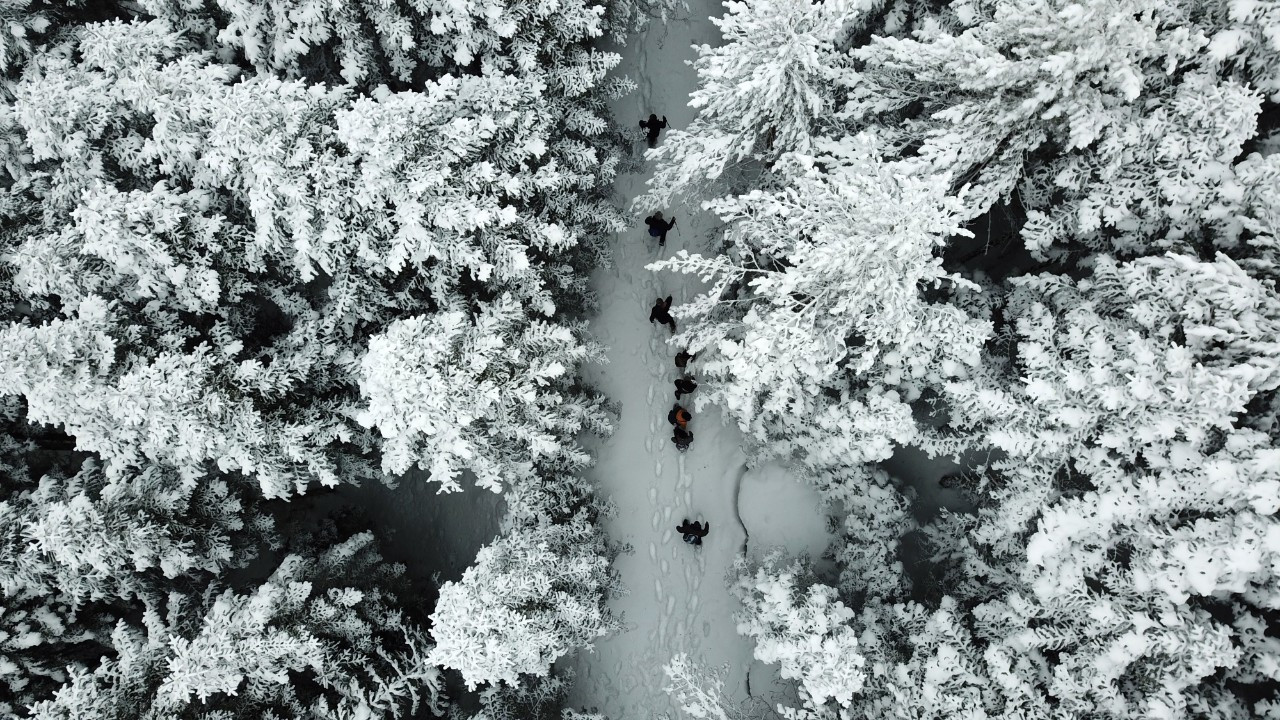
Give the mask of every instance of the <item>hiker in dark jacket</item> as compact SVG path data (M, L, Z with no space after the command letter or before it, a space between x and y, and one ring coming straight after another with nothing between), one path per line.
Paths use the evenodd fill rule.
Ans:
M672 442L676 447L678 451L683 452L689 448L694 438L693 433L681 427L677 424L673 428Z
M673 429L672 441L678 451L683 452L688 450L694 438L693 433L676 425Z
M677 526L677 531L681 533L685 542L694 545L702 545L702 538L709 534L709 521L704 525L696 521L691 523L686 518L681 525Z
M660 247L665 245L666 233L676 225L676 221L674 217L668 222L664 220L662 213L659 211L648 217L644 221L648 227L648 232L651 237L658 237Z
M651 113L647 121L643 120L639 122L639 126L648 130L647 140L649 148L655 148L658 137L659 131L667 127L667 120L665 114L660 121L656 114Z
M672 302L672 295L667 297L658 299L652 309L649 317L649 321L669 325L672 333L676 332L676 323L669 313Z
M684 394L690 394L697 388L697 384L692 377L680 378L674 381L675 388L675 396L677 400Z
M687 424L691 419L691 415L687 409L683 408L680 404L675 403L668 415L668 421L673 425L677 426L682 429L687 429Z
M675 364L677 368L685 369L689 361L695 359L696 355L691 354L683 350L675 355Z

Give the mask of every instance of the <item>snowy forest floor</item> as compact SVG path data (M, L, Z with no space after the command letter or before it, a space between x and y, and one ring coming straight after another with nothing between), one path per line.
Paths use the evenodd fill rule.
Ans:
M561 662L577 673L570 706L601 711L612 720L637 720L681 716L662 688L667 684L662 668L677 653L686 652L694 662L710 668L727 667L725 694L737 703L747 701L752 647L736 631L733 616L739 605L724 581L736 555L783 543L790 553L819 555L828 541L816 491L774 466L749 472L737 428L725 424L715 407L696 412L690 427L696 438L686 454L675 451L666 417L674 399L673 381L679 377L667 328L647 322L654 299L673 294L676 305L692 297L701 289L696 277L650 273L644 265L681 249L708 252L716 219L692 205L663 209L677 217L677 227L669 233L666 248L660 248L637 217L634 230L614 238L614 267L595 271L592 280L601 300L598 316L592 321L593 334L610 348L608 365L588 370L586 379L622 406L617 431L608 439L588 441L599 462L589 473L602 496L611 498L620 511L605 524L613 538L634 548L616 563L628 593L612 602L624 623L624 630ZM724 10L712 0L692 0L691 11L664 24L656 22L617 51L624 57L618 72L635 80L638 90L614 104L617 122L631 129L651 112L666 116L672 128L686 127L696 112L686 104L696 84L695 70L684 62L697 56L691 45L718 43L718 31L708 18ZM700 549L684 544L674 527L685 518L710 521L711 531ZM645 188L648 172L619 179L616 200L626 208ZM750 689L773 703L771 684L762 680ZM644 142L638 138L634 152L643 152Z

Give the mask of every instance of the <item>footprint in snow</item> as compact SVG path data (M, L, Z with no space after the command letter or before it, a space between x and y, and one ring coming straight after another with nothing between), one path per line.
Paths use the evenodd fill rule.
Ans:
M699 604L699 598L696 594L690 596L688 605L690 614L696 611Z
M657 487L650 487L648 494L649 502L656 505L657 495Z
M653 405L655 393L655 385L651 383L648 387L647 394L647 403L649 407L652 407Z
M655 543L651 542L649 545L649 555L652 563L657 560L656 553L657 548ZM665 560L664 563L665 566Z
M673 530L669 528L663 533L661 542L666 545L670 540L673 534ZM656 530L656 524L655 527Z
M702 623L702 633L705 638L709 638L711 630L710 624L707 620Z
M676 599L674 595L667 596L665 616L669 618L674 611Z
M666 506L668 507L663 508L663 513L664 521L669 522L672 516L673 508L670 506Z
M660 567L663 574L666 574L669 570L669 565L668 561L664 559L660 563Z
M663 598L663 587L660 579L655 578L654 582L655 596L660 602Z
M651 525L654 530L656 530L660 527L662 520L660 511L655 510L651 520Z
M692 506L692 493L691 489L686 489L684 493L684 500L685 506L690 507Z

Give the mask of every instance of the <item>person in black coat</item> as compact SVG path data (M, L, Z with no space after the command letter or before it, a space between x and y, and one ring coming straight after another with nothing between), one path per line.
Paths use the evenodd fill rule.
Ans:
M696 521L691 523L686 518L681 525L677 526L677 531L681 533L685 542L691 544L700 546L703 538L709 533L709 521L704 525Z
M676 402L669 412L668 417L669 423L683 429L687 429L688 422L692 419L691 413Z
M666 233L676 225L676 221L674 217L668 222L664 220L662 213L659 211L648 217L646 217L644 221L648 227L648 232L650 236L659 238L659 246L665 246Z
M677 368L685 369L689 361L695 359L696 355L688 353L687 351L683 350L676 354L674 361Z
M676 323L669 313L672 302L672 295L665 298L659 298L655 303L652 309L649 317L649 321L669 325L673 335L676 330Z
M660 121L656 114L651 113L647 121L643 120L639 121L639 126L648 130L647 140L649 148L655 148L660 130L667 128L667 120L664 114Z
M689 448L693 440L694 436L692 432L682 427L677 424L673 424L673 432L672 441L678 451L683 452Z
M674 381L675 388L675 397L678 401L682 394L690 394L697 388L697 384L692 377L680 378Z

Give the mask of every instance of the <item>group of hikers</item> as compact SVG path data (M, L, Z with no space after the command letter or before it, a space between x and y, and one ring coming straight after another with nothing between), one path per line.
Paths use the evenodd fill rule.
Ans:
M673 426L673 443L679 451L683 452L688 449L693 439L693 433L687 429L692 418L691 413L677 402L668 413L668 420ZM709 521L703 525L697 522L690 523L686 518L681 525L676 528L686 543L700 546L703 538L709 533ZM674 380L676 401L683 395L692 393L697 387L697 382L690 376L686 375ZM689 361L696 357L682 349L675 357L675 364L682 371L686 369ZM665 304L669 306L671 298L667 298Z
M698 385L690 375L686 374L676 380L676 403L667 414L667 420L671 425L671 442L675 444L677 450L683 452L689 449L690 443L694 442L694 433L690 432L689 423L694 417L686 407L678 402L681 395L688 395L698 389ZM684 370L694 356L682 350L676 354L676 367ZM671 297L667 297L667 305L671 305Z
M690 411L676 402L668 414L668 420L673 428L672 442L681 453L688 449L694 437L688 426L692 418ZM665 245L666 235L677 223L673 216L668 222L660 211L644 219L649 235L658 238L660 247ZM684 542L697 546L702 545L702 540L709 532L709 523L691 522L686 518L676 529L682 536ZM674 336L676 324L669 311L673 300L672 296L657 299L650 313L649 321L667 325ZM647 141L650 148L656 147L659 131L667 127L667 119L651 113L648 119L639 121L640 127L648 130ZM695 391L698 386L692 376L685 374L674 381L676 401L680 400L681 396ZM695 356L682 349L675 357L675 366L683 372Z
M648 227L649 236L659 238L659 246L665 246L666 234L677 224L674 217L668 221L664 219L662 212L658 211L643 220ZM664 114L660 121L657 115L651 113L648 119L639 121L639 127L648 129L647 141L650 148L656 147L659 131L667 127L667 120Z
M672 442L681 453L688 449L694 437L692 432L688 429L688 425L692 418L690 411L677 401L668 412L668 421L673 427ZM691 376L684 375L674 381L675 389L675 397L678 401L682 395L691 393L697 388L697 384ZM695 356L683 350L675 357L676 366L683 371ZM667 297L668 305L671 299Z
M688 449L693 439L693 433L687 429L692 417L690 411L677 402L672 407L668 414L668 420L673 428L672 442L679 451L683 452ZM684 542L697 546L702 545L702 540L709 532L709 523L690 522L687 518L676 529L682 536ZM684 375L674 381L675 389L675 397L677 401L684 395L695 391L698 386L692 376ZM696 356L682 349L675 357L675 365L683 372L689 363ZM671 299L667 297L664 304L669 307Z

